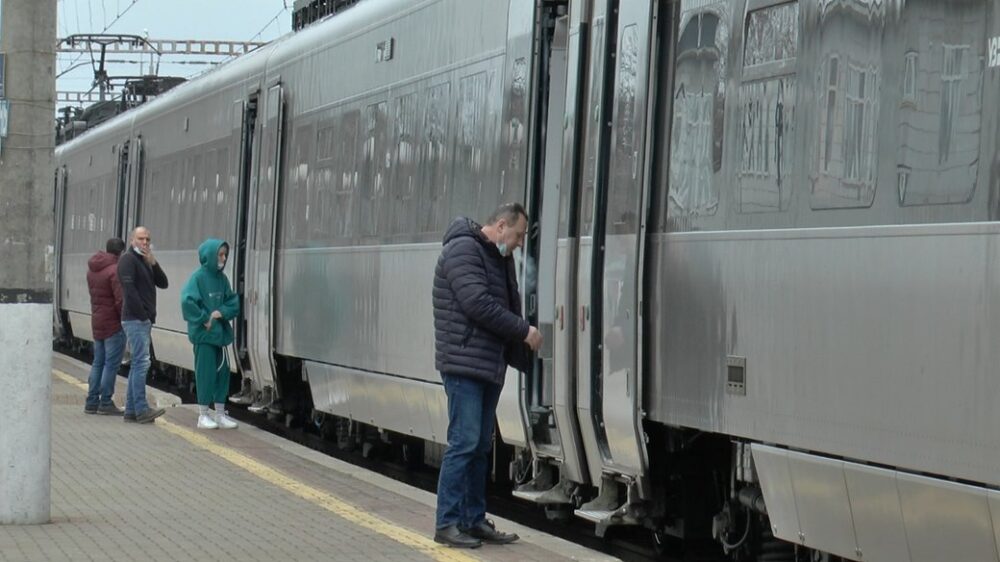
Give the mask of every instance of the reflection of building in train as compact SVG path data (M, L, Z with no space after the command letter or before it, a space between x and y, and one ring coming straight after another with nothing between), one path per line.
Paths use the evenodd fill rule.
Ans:
M878 151L876 130L879 113L879 91L882 79L882 40L885 23L885 3L879 0L826 0L820 3L818 14L819 19L813 79L819 104L813 118L817 124L815 137L809 140L812 147L809 172L812 183L812 208L865 207L872 205L878 173Z
M767 212L787 209L793 185L789 179L795 152L794 148L795 114L798 79L796 68L799 46L799 4L795 2L777 5L749 12L745 28L745 46L742 64L742 83L739 93L739 109L741 113L737 132L740 148L736 179L739 187L739 212Z
M729 3L724 1L686 0L681 5L680 33L677 47L670 163L670 215L679 216L706 215L714 214L718 206L720 185L724 180L722 173L725 98L726 58L729 48Z
M980 149L982 98L986 37L985 0L966 0L947 2L932 0L912 0L907 2L897 29L900 35L894 43L898 50L890 55L896 60L885 62L901 68L898 91L886 93L886 99L898 100L897 135L898 148L896 184L900 203L904 205L958 203L970 200L975 187Z

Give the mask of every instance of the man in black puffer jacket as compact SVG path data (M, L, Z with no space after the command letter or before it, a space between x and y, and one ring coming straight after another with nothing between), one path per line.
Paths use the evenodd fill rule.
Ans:
M448 400L449 423L447 439L448 447L443 457L439 475L435 541L456 547L475 548L483 543L504 544L518 540L517 534L499 532L485 517L485 487L497 405L508 364L525 371L530 363L530 351L536 351L542 344L541 333L521 317L520 302L512 253L523 244L527 226L526 212L521 204L506 204L497 209L483 227L464 217L456 218L447 230L435 273L433 297L437 370L441 373Z

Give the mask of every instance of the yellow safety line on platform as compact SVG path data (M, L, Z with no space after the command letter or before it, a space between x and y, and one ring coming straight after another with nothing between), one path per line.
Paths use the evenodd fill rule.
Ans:
M328 493L308 485L230 448L220 445L197 433L160 418L155 425L198 447L214 454L264 480L280 488L327 510L357 525L383 535L406 546L411 547L439 561L446 562L465 562L479 560L462 552L435 543L432 539L371 514ZM88 385L61 371L53 369L53 374L62 380L85 391L89 390Z

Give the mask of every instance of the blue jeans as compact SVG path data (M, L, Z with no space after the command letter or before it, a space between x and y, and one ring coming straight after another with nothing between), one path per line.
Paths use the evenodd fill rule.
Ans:
M124 331L121 330L103 340L95 340L93 347L93 357L92 368L88 379L89 389L85 405L86 409L95 409L101 406L113 406L112 397L126 339Z
M502 386L457 375L442 374L448 402L449 423L447 436L448 446L444 454L440 468L437 495L436 529L441 529L454 525L464 528L474 527L485 519L486 505L486 480L496 416L496 409Z
M125 406L125 415L140 414L149 409L146 397L146 377L150 364L150 357L149 353L151 332L151 321L130 320L121 322L131 351L131 365L129 373Z

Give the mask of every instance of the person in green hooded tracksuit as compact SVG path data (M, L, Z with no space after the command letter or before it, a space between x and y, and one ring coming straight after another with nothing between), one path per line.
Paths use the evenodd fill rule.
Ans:
M225 414L225 404L229 391L230 371L225 347L233 342L233 331L229 322L239 314L239 300L223 270L228 259L229 245L220 239L208 239L200 245L198 251L200 267L193 272L181 292L181 305L183 317L188 324L188 336L194 348L195 376L200 413L197 427L204 429L232 429L238 425ZM209 406L215 402L215 419L209 414Z

